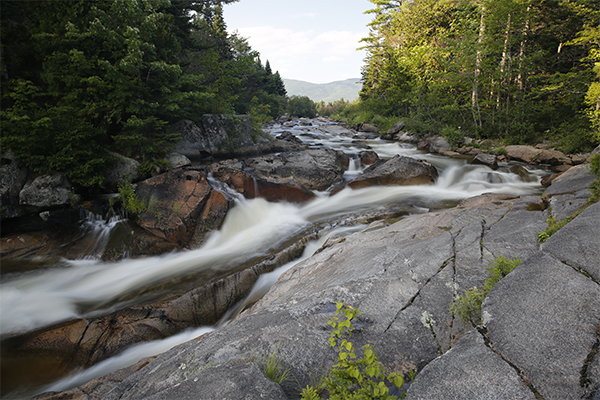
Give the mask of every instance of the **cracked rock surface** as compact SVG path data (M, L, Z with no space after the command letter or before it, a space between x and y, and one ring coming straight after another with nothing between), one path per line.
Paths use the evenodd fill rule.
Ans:
M208 381L235 382L242 395L235 398L278 398L282 395L258 377L257 359L274 353L296 378L281 386L289 397L326 374L337 355L327 342L331 329L326 322L335 315L335 302L341 301L359 309L362 314L354 323L356 329L351 339L356 349L371 342L387 370L405 373L412 369L419 373L409 389L407 399L596 399L600 391L598 350L600 338L600 285L598 280L600 239L599 204L590 207L557 233L540 248L536 235L545 229L549 211L530 211L540 198L483 195L464 201L456 208L408 217L388 226L378 223L323 248L313 256L286 272L263 299L226 326L168 351L95 398L112 399L173 398L184 399L201 398ZM454 298L474 286L481 287L487 276L489 263L500 255L523 260L521 264L491 290L483 305L484 325L474 329L453 318L449 310ZM585 189L585 185L575 183L572 194ZM65 391L60 399L74 398Z

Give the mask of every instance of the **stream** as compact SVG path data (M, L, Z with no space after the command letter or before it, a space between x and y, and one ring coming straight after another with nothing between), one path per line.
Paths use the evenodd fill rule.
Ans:
M496 172L485 166L468 164L466 159L448 158L419 151L411 145L374 139L358 140L340 133L339 125L312 120L312 126L282 127L276 124L267 131L274 137L286 129L314 148L327 147L343 151L351 157L350 167L344 176L348 181L361 174L364 169L357 156L360 151L368 149L376 151L380 158L387 159L397 154L427 160L439 170L439 178L434 185L420 186L372 187L354 190L346 188L331 196L327 192L317 193L317 199L305 204L270 203L260 198L249 200L238 194L235 206L228 214L221 229L210 237L200 249L139 259L126 258L118 262L104 262L99 259L113 229L127 221L115 217L107 220L92 214L86 215L79 224L80 234L92 238L93 245L84 259L66 260L51 266L28 271L3 274L0 286L0 334L2 339L76 318L89 318L110 313L144 299L131 299L133 293L143 292L143 288L207 270L226 274L229 265L263 256L308 227L335 217L376 209L382 209L400 203L413 214L427 212L431 209L452 207L463 199L485 193L498 193L514 195L533 195L542 193L540 180L547 172L515 164L502 164ZM50 384L29 382L16 388L9 393L2 393L3 398L20 398L47 391L63 391L137 362L142 358L161 353L175 346L226 324L246 306L261 298L282 273L309 257L329 239L351 234L366 227L359 224L352 226L333 226L316 240L307 244L302 257L260 277L247 299L229 311L217 325L190 329L166 339L134 345L118 355L103 361L84 371L77 371Z

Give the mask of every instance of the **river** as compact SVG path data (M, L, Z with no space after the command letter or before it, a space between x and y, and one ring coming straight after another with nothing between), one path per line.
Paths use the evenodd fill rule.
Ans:
M327 219L400 203L412 213L422 213L434 208L452 207L463 199L484 193L501 193L515 195L539 194L543 190L540 181L545 172L514 164L502 164L497 172L480 165L469 165L465 159L443 157L419 151L411 145L374 139L360 140L340 134L340 126L312 119L312 126L296 125L292 127L272 126L268 132L274 136L286 129L316 148L328 147L343 151L351 157L350 167L345 176L349 180L359 175L363 169L357 156L360 151L369 148L385 159L398 154L429 161L439 170L439 177L435 185L417 186L373 187L355 190L345 189L331 196L327 192L317 193L317 199L305 204L271 203L259 198L248 200L238 194L235 207L229 212L221 229L210 237L201 248L184 252L140 259L126 258L118 262L102 262L99 257L113 229L126 221L115 217L107 220L92 214L86 215L79 227L81 234L94 238L89 256L79 260L65 260L53 266L17 273L5 274L0 285L0 334L5 338L75 318L86 318L106 314L131 304L136 299L123 302L117 300L143 288L204 270L213 269L222 273L233 261L249 260L262 255L309 226ZM137 345L84 371L78 371L55 382L43 384L34 381L19 385L9 393L2 393L3 398L18 398L49 390L62 391L136 362L142 358L159 353L199 335L217 329L218 325L191 329L167 339ZM307 246L301 258L261 277L245 303L250 304L262 296L281 274L298 262L314 253L328 238L353 233L365 226L334 226ZM229 311L222 324L242 309L242 304ZM513 172L518 167L521 174Z

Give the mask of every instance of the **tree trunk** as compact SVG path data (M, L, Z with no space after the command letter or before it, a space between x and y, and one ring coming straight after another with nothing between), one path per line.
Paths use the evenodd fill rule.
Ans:
M481 127L482 125L479 101L479 82L478 82L481 71L482 53L481 49L485 32L485 7L486 6L482 5L481 10L480 23L480 27L477 47L475 65L475 69L474 74L472 96L472 112L474 120L475 125Z

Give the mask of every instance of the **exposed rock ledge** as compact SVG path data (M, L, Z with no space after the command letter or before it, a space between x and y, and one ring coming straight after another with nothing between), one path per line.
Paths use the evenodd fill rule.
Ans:
M600 270L600 202L591 206L540 246L536 234L545 229L548 210L538 212L540 198L485 195L465 200L456 208L409 217L386 227L382 221L329 246L287 272L260 302L227 326L164 353L152 361L129 370L132 375L104 378L67 392L38 396L45 399L105 399L288 398L282 388L267 380L252 360L275 351L296 377L285 389L295 392L328 369L335 355L328 345L329 325L337 300L359 308L362 313L352 337L356 347L371 341L387 369L402 372L414 369L420 372L409 390L407 399L597 399L600 393ZM483 284L490 260L501 255L524 261L492 289L483 305L484 326L473 329L454 319L448 309L454 297L471 287ZM553 209L564 209L592 179L583 165L548 189L548 195L555 199Z

